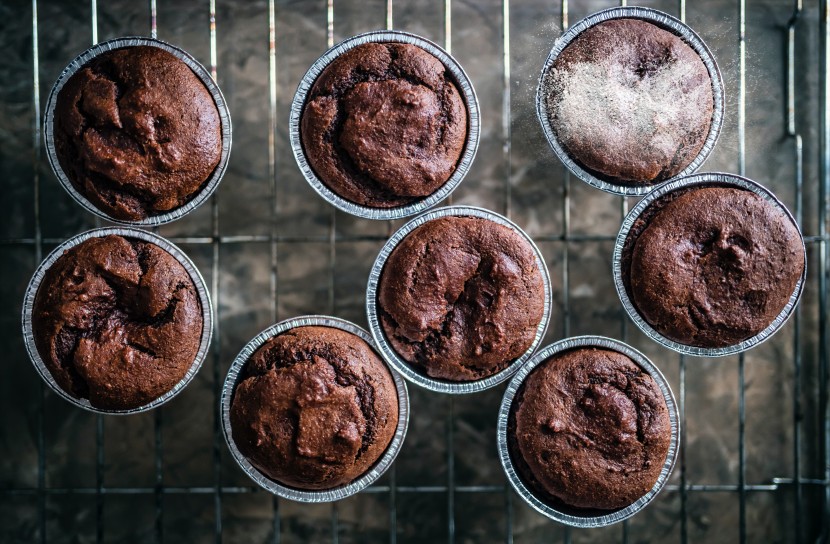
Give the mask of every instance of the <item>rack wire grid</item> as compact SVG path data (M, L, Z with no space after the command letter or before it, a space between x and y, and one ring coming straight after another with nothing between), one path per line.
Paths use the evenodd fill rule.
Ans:
M0 161L4 214L0 236L3 353L0 396L0 542L466 542L827 541L830 468L828 461L828 197L830 186L830 117L827 78L830 61L830 6L827 1L739 0L637 2L685 19L712 48L724 73L728 112L719 143L703 169L742 173L772 188L794 212L806 235L809 270L805 294L796 315L771 341L743 355L714 360L679 356L652 343L629 325L613 289L610 266L614 236L631 201L601 193L570 177L547 146L533 109L536 81L547 52L566 26L592 12L616 4L611 0L507 0L125 1L6 0L0 6ZM495 454L496 415L503 387L469 397L441 396L412 387L412 420L403 449L392 470L367 491L333 505L303 505L277 500L252 485L231 460L221 437L217 407L222 379L235 353L256 333L276 320L307 313L328 313L366 325L363 305L367 273L378 250L398 223L362 221L335 211L306 186L290 152L287 121L291 98L304 71L328 46L356 33L381 28L405 29L439 42L463 64L477 89L482 111L482 137L478 157L453 202L483 206L508 215L534 237L548 261L555 291L553 318L545 343L575 334L600 334L626 340L645 353L667 374L681 409L682 450L670 484L649 507L625 523L597 530L569 530L536 514L510 491ZM56 76L75 55L97 41L120 36L150 34L183 47L208 66L228 99L234 123L234 146L227 175L210 204L158 231L188 252L209 282L217 316L211 357L192 384L175 400L151 413L124 418L99 416L72 408L45 388L27 359L20 334L19 311L25 284L46 252L70 236L99 224L67 196L47 166L41 135L42 106Z

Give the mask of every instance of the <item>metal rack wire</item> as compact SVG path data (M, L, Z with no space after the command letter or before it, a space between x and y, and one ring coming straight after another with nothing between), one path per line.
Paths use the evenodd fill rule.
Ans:
M329 211L327 234L284 235L279 228L283 172L294 165L279 163L278 69L281 56L277 26L279 9L293 9L271 0L267 4L268 39L268 170L271 222L268 234L244 235L224 233L220 223L220 203L217 195L211 198L208 236L171 236L173 243L210 248L211 288L216 314L212 357L202 372L211 374L213 398L212 485L170 486L164 479L164 409L154 411L153 430L154 480L152 486L105 486L104 477L106 462L104 417L95 419L95 482L84 487L56 487L48 484L45 430L47 390L41 383L36 411L37 487L0 488L0 498L35 497L37 502L35 539L45 543L47 539L47 498L58 496L90 496L95 498L95 542L108 540L102 520L109 496L137 495L154 497L153 541L165 541L165 496L196 495L213 497L213 538L220 543L225 533L226 500L229 496L262 493L253 486L227 485L223 473L223 442L217 410L224 366L220 327L225 294L221 289L220 265L226 247L249 244L266 244L269 249L270 322L289 316L279 315L280 248L287 244L328 245L327 307L318 310L336 314L337 248L346 243L386 241L383 233L345 235L339 232L335 210ZM827 215L830 192L830 92L826 79L830 71L830 5L823 0L819 4L820 17L819 78L818 176L807 182L817 184L817 231L805 236L817 273L810 281L817 283L817 330L807 331L800 308L794 317L793 348L787 362L793 366L792 475L758 483L747 480L745 357L738 357L738 455L737 481L729 484L710 484L691 481L687 473L686 448L681 446L677 482L667 486L667 491L679 494L680 542L689 540L692 496L709 493L726 493L738 495L737 533L741 542L748 540L747 504L749 494L785 491L795 513L785 538L797 541L811 540L830 531L830 434L828 416L828 317L827 313L828 247ZM461 485L457 480L456 461L461 454L456 447L456 400L448 397L444 414L446 481L443 485L400 485L394 465L384 483L373 486L363 493L386 496L388 523L388 542L396 542L399 536L399 499L401 495L428 495L446 501L446 537L449 542L457 541L457 496L470 494L502 497L503 534L488 536L510 543L514 541L517 508L521 508L503 479L487 485ZM54 186L42 187L39 171L42 160L38 0L31 0L32 63L33 237L0 239L0 247L18 246L31 247L33 265L42 261L44 246L61 242L60 238L43 237L41 201L43 190L59 190ZM797 82L799 71L810 68L799 62L797 49L804 8L801 0L793 0L791 17L782 31L786 33L786 133L795 158L792 179L795 189L795 215L800 224L804 217L804 138L798 119ZM561 245L561 329L552 333L556 338L570 336L575 309L571 296L571 253L586 244L612 242L616 233L590 234L572 232L573 185L570 175L562 171L562 232L533 236L538 241ZM511 0L501 1L502 68L500 140L504 167L502 212L510 218L514 211L511 46ZM734 0L737 23L734 33L737 52L737 173L745 175L747 164L747 0ZM222 39L222 20L217 17L217 0L205 0L204 12L209 43L209 68L214 79L221 73L216 42ZM803 369L806 362L818 369L813 430L804 430ZM686 444L687 400L687 375L699 371L681 355L676 358L679 388L677 392L681 418L681 444ZM444 47L451 52L453 31L453 0L442 0L434 6L442 12ZM281 542L284 504L273 498L269 541ZM335 0L315 0L324 3L326 46L335 43ZM339 542L342 532L338 503L332 505L328 519L331 542ZM811 332L817 341L817 361L804 361L803 337ZM90 0L91 42L98 42L99 1ZM566 29L575 0L560 0L560 28ZM398 1L385 0L385 27L393 29ZM149 34L157 36L157 2L149 0ZM804 437L818 444L815 459L804 460ZM630 537L630 522L622 523L615 537L626 543ZM627 341L629 332L627 320L620 311L619 337ZM677 0L674 15L685 21L687 6L686 0ZM628 210L628 200L619 198L620 219ZM568 529L561 532L562 541L569 542L575 535ZM386 235L392 231L393 223L387 224Z

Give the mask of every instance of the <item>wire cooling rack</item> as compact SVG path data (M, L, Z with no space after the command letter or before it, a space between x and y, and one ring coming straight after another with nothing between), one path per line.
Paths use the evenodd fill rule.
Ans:
M611 247L630 200L600 193L571 178L551 152L534 117L533 96L539 71L553 41L569 24L594 11L618 4L611 0L374 0L138 2L96 0L83 4L34 0L0 5L0 41L6 54L0 62L0 165L6 215L0 234L3 377L0 382L0 541L7 542L400 542L811 541L828 535L830 476L828 417L827 216L830 187L830 113L827 109L830 15L827 1L721 0L706 3L666 0L636 2L675 15L692 26L715 52L727 83L727 117L720 141L703 170L733 171L770 186L794 212L807 238L809 270L806 291L796 315L773 340L744 355L715 360L679 356L649 342L630 326L614 293L610 269ZM482 106L482 140L477 160L453 201L487 207L516 220L537 242L549 263L555 291L553 318L545 343L575 334L601 334L626 340L647 354L667 376L678 398L682 428L680 459L668 486L646 510L624 523L601 530L569 530L539 516L514 496L498 466L495 443L496 416L502 388L468 397L448 398L412 387L412 422L400 456L388 474L365 492L334 505L299 505L275 499L253 486L233 464L222 440L217 408L222 380L233 356L258 331L277 320L305 313L329 313L365 325L363 298L370 263L398 223L360 221L336 211L314 195L297 170L288 144L287 113L298 79L327 46L357 33L380 28L403 29L431 38L453 53L471 76ZM210 204L158 231L189 253L209 281L217 316L211 356L193 383L175 401L152 413L129 418L108 418L78 412L46 390L26 358L19 332L19 308L26 282L46 252L65 239L99 223L68 199L47 167L41 136L41 107L53 81L69 60L93 43L118 36L150 34L185 48L207 66L227 97L234 121L234 147L228 172Z

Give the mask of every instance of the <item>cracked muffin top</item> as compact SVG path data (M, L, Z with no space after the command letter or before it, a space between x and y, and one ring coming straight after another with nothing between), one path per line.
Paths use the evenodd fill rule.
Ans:
M60 165L75 188L102 211L117 219L134 221L161 214L182 206L191 200L211 175L220 160L222 144L220 117L215 102L205 86L184 62L165 50L150 46L135 46L105 52L95 57L69 79L57 96L54 124L55 147Z
M755 335L769 326L786 305L794 291L805 267L803 240L789 216L776 206L751 191L726 187L704 187L675 191L659 199L646 209L632 228L623 250L622 275L630 298L641 316L656 330L667 338L686 345L710 348L729 347Z
M451 216L434 219L413 230L396 246L387 259L378 283L378 312L385 335L391 346L404 360L432 378L458 382L478 380L498 373L530 348L543 315L545 297L543 279L533 249L526 239L515 230L484 218Z
M677 175L696 158L708 137L714 110L714 97L711 77L699 55L682 38L647 21L635 19L613 19L595 25L580 34L563 49L542 81L550 123L561 145L573 160L602 178L625 185L650 185Z
M432 194L448 180L454 171L464 148L467 134L467 110L450 73L441 61L417 46L395 43L367 43L350 49L331 62L318 77L310 91L300 121L301 141L310 166L325 185L344 199L366 207L389 208L408 204Z
M230 418L233 440L240 452L262 473L283 485L304 490L324 490L347 484L363 475L383 456L395 433L398 419L398 395L390 371L366 342L354 334L331 327L305 326L291 329L272 338L255 351L241 371L231 403Z
M197 354L201 341L203 322L202 307L193 281L182 265L170 254L154 244L136 239L110 235L105 237L91 238L64 252L46 272L36 295L33 310L33 331L38 352L58 385L74 398L87 399L93 407L111 410L126 410L144 406L172 389L186 374Z
M593 348L579 348L553 356L534 369L523 382L513 401L508 421L508 445L511 457L521 479L539 499L555 507L568 506L584 509L612 510L628 506L651 490L658 478L666 458L671 440L671 427L668 409L663 394L652 377L625 355L615 351Z

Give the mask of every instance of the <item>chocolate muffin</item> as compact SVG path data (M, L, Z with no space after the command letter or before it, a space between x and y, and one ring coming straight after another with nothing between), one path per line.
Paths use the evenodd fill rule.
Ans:
M344 199L366 207L387 208L405 205L432 194L450 178L461 156L467 136L467 110L451 74L441 61L417 46L400 43L365 43L341 54L325 68L310 90L300 121L300 134L305 154L312 169L326 186Z
M75 398L88 399L92 407L109 410L126 410L141 407L165 394L184 378L195 359L201 342L203 319L201 303L192 279L182 265L169 253L156 245L142 240L111 235L105 237L91 238L66 251L46 272L35 297L32 324L37 349L48 370L62 389Z
M575 162L601 179L624 185L649 185L671 178L686 168L699 154L708 136L713 117L714 99L711 76L699 55L682 38L647 21L636 19L612 19L591 27L580 34L563 49L543 79L543 91L550 123L562 147Z
M398 419L398 399L396 387L388 369L366 342L349 332L329 327L307 326L291 329L269 340L253 354L240 374L231 404L230 413L233 440L239 450L260 472L283 485L304 490L324 490L347 484L363 475L383 456L395 433Z
M57 96L54 121L54 143L60 165L74 187L99 209L114 218L134 221L161 214L182 206L195 196L213 172L220 160L222 145L220 118L215 102L206 87L185 63L169 52L153 46L135 46L105 52L95 57L69 79Z
M671 439L671 423L665 399L655 380L630 359L619 352L596 348L580 348L555 355L538 366L526 378L513 401L508 421L508 447L512 461L521 479L536 497L556 508L614 510L628 506L650 491L657 481L667 456Z
M709 348L720 348L736 344L757 334L767 327L784 308L795 289L805 267L803 241L796 226L785 212L751 191L729 187L696 187L671 193L650 205L633 226L623 251L622 274L629 296L640 315L660 334L681 344Z
M543 315L545 295L542 275L533 249L526 239L512 229L484 218L448 216L431 220L409 233L389 255L378 282L378 312L385 335L392 348L406 361L430 377L457 382L478 380L498 373L530 348Z

